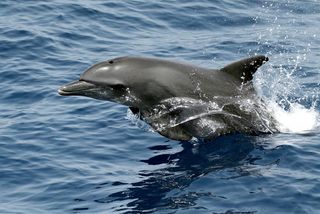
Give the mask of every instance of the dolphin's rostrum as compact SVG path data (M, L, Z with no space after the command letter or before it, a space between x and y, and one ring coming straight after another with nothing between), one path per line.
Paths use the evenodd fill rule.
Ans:
M264 56L254 56L230 64L219 70L208 69L182 63L153 58L137 57L123 57L101 62L92 66L80 76L79 80L63 86L59 89L59 94L67 96L76 95L111 101L128 106L136 114L162 135L175 140L189 140L193 137L204 139L211 139L223 134L236 133L244 133L253 134L277 132L277 125L264 103L256 94L251 81L256 70L269 59Z

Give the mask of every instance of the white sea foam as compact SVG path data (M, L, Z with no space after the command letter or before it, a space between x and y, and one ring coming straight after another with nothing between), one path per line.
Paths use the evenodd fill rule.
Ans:
M320 116L319 112L314 108L309 108L309 109L297 103L291 103L289 109L285 110L281 107L275 102L273 102L268 104L268 105L271 109L273 113L274 118L276 119L279 124L279 131L285 133L306 133L315 131L319 126L319 122Z

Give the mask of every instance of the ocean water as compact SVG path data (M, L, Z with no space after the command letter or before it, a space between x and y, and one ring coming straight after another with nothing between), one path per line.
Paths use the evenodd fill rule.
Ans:
M320 47L320 2L316 0L297 1L289 0L270 1L226 0L189 2L184 0L118 1L61 0L43 1L1 0L0 5L0 166L0 213L212 213L226 214L253 213L320 213L320 135L319 131L320 93L319 87ZM255 75L254 84L260 96L264 98L274 116L281 125L281 132L263 136L231 135L218 138L210 142L181 142L170 140L151 130L130 114L126 107L114 103L82 97L61 97L56 93L59 86L77 79L82 72L91 65L100 61L126 55L147 56L182 61L205 67L219 68L230 62L256 54L265 54L271 59Z

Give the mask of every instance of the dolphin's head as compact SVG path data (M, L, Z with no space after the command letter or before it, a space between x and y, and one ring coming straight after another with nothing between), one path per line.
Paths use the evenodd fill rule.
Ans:
M152 91L153 97L147 98L148 92L148 85L150 82L150 75L144 75L141 73L152 65L151 61L142 58L126 57L118 58L101 62L94 65L88 69L81 75L79 80L60 87L58 93L65 96L85 96L97 99L113 101L121 104L141 108L141 100L149 100L151 103L156 97Z

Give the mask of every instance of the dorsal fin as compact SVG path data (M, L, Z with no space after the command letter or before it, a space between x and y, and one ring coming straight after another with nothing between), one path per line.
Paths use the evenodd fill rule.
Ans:
M243 83L249 82L253 79L253 75L259 67L269 60L268 57L267 57L260 55L244 59L230 64L221 69L221 71L228 73L238 79Z

